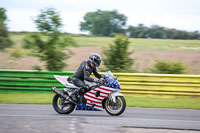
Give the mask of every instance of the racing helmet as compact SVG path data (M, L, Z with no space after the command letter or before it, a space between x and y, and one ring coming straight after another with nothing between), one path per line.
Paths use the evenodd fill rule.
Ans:
M99 54L93 53L89 56L90 61L96 66L94 67L99 67L101 63L101 56Z

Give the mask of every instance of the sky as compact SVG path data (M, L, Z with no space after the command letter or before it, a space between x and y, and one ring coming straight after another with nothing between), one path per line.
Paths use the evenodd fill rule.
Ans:
M8 11L6 12L8 19L7 26L9 29L9 31L37 31L36 27L33 20L39 14L41 9L48 7L52 7L59 11L63 24L62 31L65 32L78 34L81 33L85 33L80 31L80 23L83 19L84 15L88 12L95 12L97 9L111 11L115 9L120 13L128 17L127 26L131 25L135 26L141 23L146 26L157 25L163 26L169 28L174 28L179 30L194 31L200 31L200 0L0 0L0 8L4 8Z

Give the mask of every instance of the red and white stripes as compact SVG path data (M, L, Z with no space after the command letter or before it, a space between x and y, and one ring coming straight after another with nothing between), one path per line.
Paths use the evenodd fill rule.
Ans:
M94 106L96 108L101 110L103 108L102 106L102 102L111 92L115 90L115 89L103 86L96 88L90 91L85 94L84 93L84 97L85 97L87 101L86 105L90 106ZM95 95L99 90L100 94L101 95L97 96Z

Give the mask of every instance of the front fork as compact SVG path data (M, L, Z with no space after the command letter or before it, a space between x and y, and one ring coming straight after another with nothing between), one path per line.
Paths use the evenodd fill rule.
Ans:
M119 96L123 96L123 94L117 91L115 91L111 93L108 98L111 99L112 102L115 103L116 103L116 97Z
M109 101L113 102L115 105L116 101L116 97L119 96L123 96L123 94L117 91L113 91L115 92L110 93L110 95L102 101L103 108L105 108L105 105L106 99L111 99Z

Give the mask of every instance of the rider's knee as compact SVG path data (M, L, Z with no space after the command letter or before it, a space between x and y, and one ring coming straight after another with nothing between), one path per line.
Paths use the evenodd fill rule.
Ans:
M79 92L81 93L79 94L83 94L89 91L89 86L85 86L81 87Z

